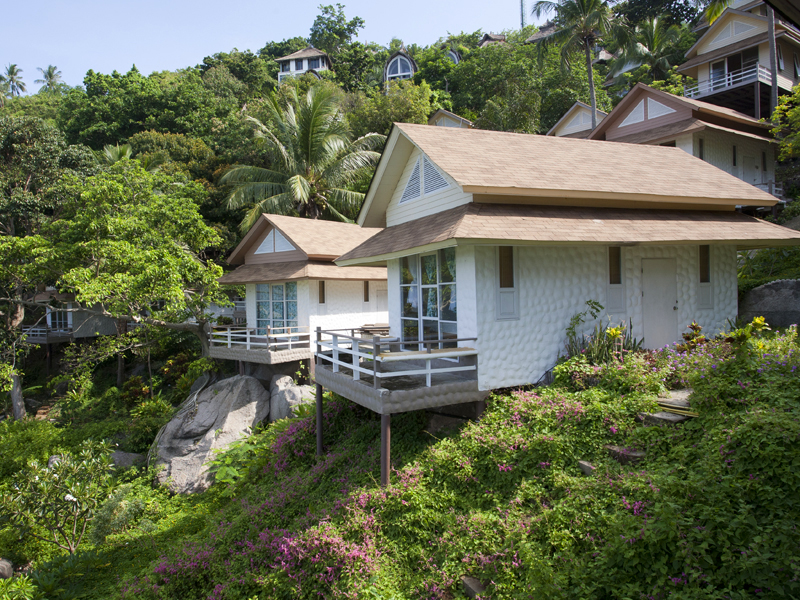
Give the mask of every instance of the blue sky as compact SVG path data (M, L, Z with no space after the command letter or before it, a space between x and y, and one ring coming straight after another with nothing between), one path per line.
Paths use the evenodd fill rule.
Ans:
M61 70L65 84L79 85L88 69L106 73L116 70L126 72L134 63L144 74L196 65L207 55L236 48L256 51L268 41L307 35L321 3L328 4L334 1L307 0L256 2L249 0L226 2L203 0L138 0L134 2L114 2L91 0L30 0L6 4L3 10L4 25L0 41L0 67L15 62L23 71L22 76L31 94L41 87L32 82L40 76L36 68L54 64ZM365 0L343 1L348 18L358 15L367 22L359 37L359 41L373 41L386 45L392 37L399 37L407 43L429 44L450 32L483 30L496 32L520 26L520 0L460 0L406 0L394 3Z

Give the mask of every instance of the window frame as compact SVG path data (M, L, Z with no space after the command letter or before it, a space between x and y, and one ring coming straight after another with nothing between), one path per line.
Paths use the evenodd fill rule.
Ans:
M291 66L290 61L284 61L280 63L281 65L281 73L287 73L291 71Z
M325 280L318 280L318 305L326 305L327 299Z
M425 341L425 321L435 321L437 325L437 339L442 340L447 339L442 329L453 329L455 339L458 335L458 321L457 310L458 288L458 272L456 266L453 281L444 281L442 277L443 272L442 263L444 252L453 251L454 268L457 263L456 248L452 246L432 251L400 258L400 297L401 341L405 350L424 350L425 346L421 342ZM450 288L450 299L455 298L455 320L442 318L442 304L443 290L446 286ZM423 283L422 272L423 259L430 256L436 257L436 282ZM436 317L425 316L423 312L424 291L436 289ZM415 288L415 297L408 299L416 302L416 317L405 317L403 304L404 288ZM403 260L413 261L415 270L411 283L403 283ZM416 323L417 339L411 340L404 339L406 322ZM450 347L457 347L457 342L450 343L444 342L439 344L439 348Z
M698 245L697 264L697 282L698 286L697 301L697 308L704 310L714 308L714 295L713 258L712 246L706 244ZM703 261L704 247L707 264L705 266L707 273L708 281L702 281L704 268Z
M371 298L370 293L370 284L369 280L364 280L363 283L363 303L367 304L369 303Z
M294 70L296 71L300 71L304 70L304 59L295 59L294 63Z
M704 155L704 138L702 137L698 137L698 158L701 160L705 160Z
M624 254L622 246L608 246L606 252L606 310L610 313L627 313L627 307L626 286ZM612 283L612 249L618 249L618 269L619 283Z
M780 44L776 42L776 55L778 67L779 72L785 70L785 63L782 48Z
M495 279L496 301L496 321L512 321L520 319L520 312L519 289L520 285L519 274L519 253L516 246L495 246L495 267L496 275ZM503 253L500 248L510 248L511 263L511 272L513 279L513 287L502 287L501 275L504 270L501 262ZM513 307L511 311L503 311L503 305L510 297Z
M273 281L273 282L256 283L256 335L266 336L275 329L285 334L287 329L294 328L299 328L299 287L297 281ZM277 328L274 324L275 320L273 316L273 304L279 301L274 300L273 289L276 286L283 286L282 298L280 301L283 305L283 325ZM260 318L258 312L259 302L266 302L268 305L268 318ZM288 311L287 307L290 301L295 303L295 319L287 319ZM295 298L291 299L287 298L287 285L291 284L295 285ZM264 300L259 300L259 294L264 292L258 286L267 286L268 290L268 299ZM258 322L269 322L263 329ZM289 321L295 323L294 325L288 325Z

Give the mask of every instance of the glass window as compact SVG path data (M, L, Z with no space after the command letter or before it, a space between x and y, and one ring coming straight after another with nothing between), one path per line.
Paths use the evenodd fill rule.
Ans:
M698 142L698 157L702 160L704 160L704 139L699 137Z
M400 259L401 275L401 283L404 285L417 283L417 266L418 256L410 256L408 257L404 257Z
M457 310L456 285L443 285L440 289L440 317L442 320L453 321L457 321Z
M295 70L303 70L303 59L297 59L295 62Z
M315 69L319 68L320 64L320 58L310 58L312 59L308 59L308 68L311 69Z
M800 58L799 58L797 53L793 53L794 71L794 78L796 79L800 79Z
M699 278L701 283L710 283L710 245L699 245Z
M404 57L398 55L390 64L388 70L388 80L397 79L408 79L413 75L410 61Z
M414 318L415 320L418 316L418 290L417 286L401 287L401 307L402 317Z
M777 59L778 65L778 69L782 72L785 68L784 58L783 55L782 48L780 44L776 44Z
M281 72L288 72L291 70L289 61L286 61L281 63Z
M441 274L440 280L444 283L454 282L456 279L456 271L455 248L447 248L439 251L439 259Z
M69 315L67 312L55 311L50 311L50 329L60 331L65 331L69 329Z
M435 253L430 255L421 256L421 281L423 285L437 284L437 262Z
M428 287L423 288L422 297L422 311L423 317L430 317L434 318L438 317L438 291L436 287Z
M266 335L268 330L274 333L283 333L286 327L298 327L297 282L287 282L283 284L256 284L256 327L258 335Z
M363 301L367 304L370 300L370 288L369 281L364 281L363 284Z
M325 304L326 299L325 298L325 281L319 281L318 284L319 304Z
M622 283L621 247L614 246L616 247L609 247L608 257L609 255L609 283L612 285L617 285Z
M501 246L499 249L499 282L500 288L515 288L514 275L513 252L513 247L507 246Z
M732 164L734 167L737 166L737 147L734 145L732 149Z
M403 342L421 341L417 336L421 333L424 340L441 340L439 347L449 347L456 344L444 341L457 338L456 248L449 248L421 256L407 257L400 260L401 274L401 313ZM415 344L405 344L403 348L413 350L424 348Z

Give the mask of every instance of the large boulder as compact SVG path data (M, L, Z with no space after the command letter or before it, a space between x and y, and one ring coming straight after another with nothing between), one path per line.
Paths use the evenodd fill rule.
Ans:
M141 464L146 461L146 456L142 454L119 451L115 451L111 453L110 458L115 467L122 470L127 469L133 466Z
M224 448L233 442L251 433L253 427L268 417L270 410L270 396L258 380L248 376L237 376L217 382L199 393L195 403L186 403L174 418L167 424L157 444L156 465L163 466L156 478L176 493L194 493L204 491L213 483L213 477L208 471L214 450Z
M0 559L0 579L11 579L13 576L13 565L9 560L5 559Z
M297 386L291 376L277 375L273 377L270 388L270 421L276 421L283 418L291 417L296 415L296 410L300 405L315 402L315 392L312 386Z
M771 327L786 327L790 325L800 323L800 280L790 280L786 279L768 283L753 289L744 294L739 307L739 317L745 320L749 321L756 317L763 316Z

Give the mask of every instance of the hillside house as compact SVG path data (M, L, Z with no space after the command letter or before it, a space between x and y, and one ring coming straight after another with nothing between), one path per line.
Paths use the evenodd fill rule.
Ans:
M545 135L552 136L567 137L583 139L588 137L592 131L592 117L591 106L579 101L578 100ZM597 109L596 114L596 119L598 124L606 117L608 113Z
M98 316L82 309L81 305L75 300L74 294L61 294L50 288L35 294L33 301L41 304L44 309L44 315L34 323L23 324L22 329L26 336L25 342L32 344L48 344L68 342L105 335L113 335L117 333L116 320L108 317ZM35 319L35 311L26 320ZM69 311L56 310L60 307Z
M680 97L638 83L588 137L588 139L676 147L719 168L744 181L778 197L782 197L782 188L775 183L775 172L777 145L771 137L771 125L728 108L686 97Z
M485 48L485 47L497 44L507 44L506 36L505 34L501 34L485 33L479 42L478 45L479 48Z
M331 69L331 63L330 59L326 53L311 46L276 60L279 66L278 81L280 82L289 77L295 77L309 72L319 78L319 72Z
M217 358L264 364L273 364L311 359L310 332L317 327L355 331L385 327L388 320L386 269L381 266L347 268L337 266L332 260L363 242L378 230L352 224L264 214L250 230L228 259L228 263L239 266L219 279L222 284L244 285L246 292L244 302L246 321L245 325L215 326L210 335L210 356Z
M428 125L447 127L466 128L471 128L474 124L469 120L464 118L444 109L439 109L431 115L428 121Z
M418 69L416 63L410 56L403 45L401 49L393 53L385 63L383 79L386 84L392 81L400 81L412 78Z
M677 68L679 72L697 80L697 84L686 88L684 94L687 98L700 99L759 118L768 118L770 114L770 95L772 76L770 68L770 50L765 3L758 1L735 0L713 24L709 26L686 55L687 60ZM794 85L800 82L800 31L795 26L776 15L775 30L779 94L789 93Z
M588 299L600 301L611 321L631 323L631 333L653 349L677 341L686 325L695 320L713 334L737 314L737 249L800 243L800 233L734 211L741 204L771 206L776 198L676 148L602 143L598 141L395 123L359 216L359 226L383 229L335 261L339 266L388 266L389 337L366 340L321 330L317 348L316 383L382 415L382 482L388 481L390 417L393 413L480 401L493 389L535 383L556 364L571 316L583 309Z

